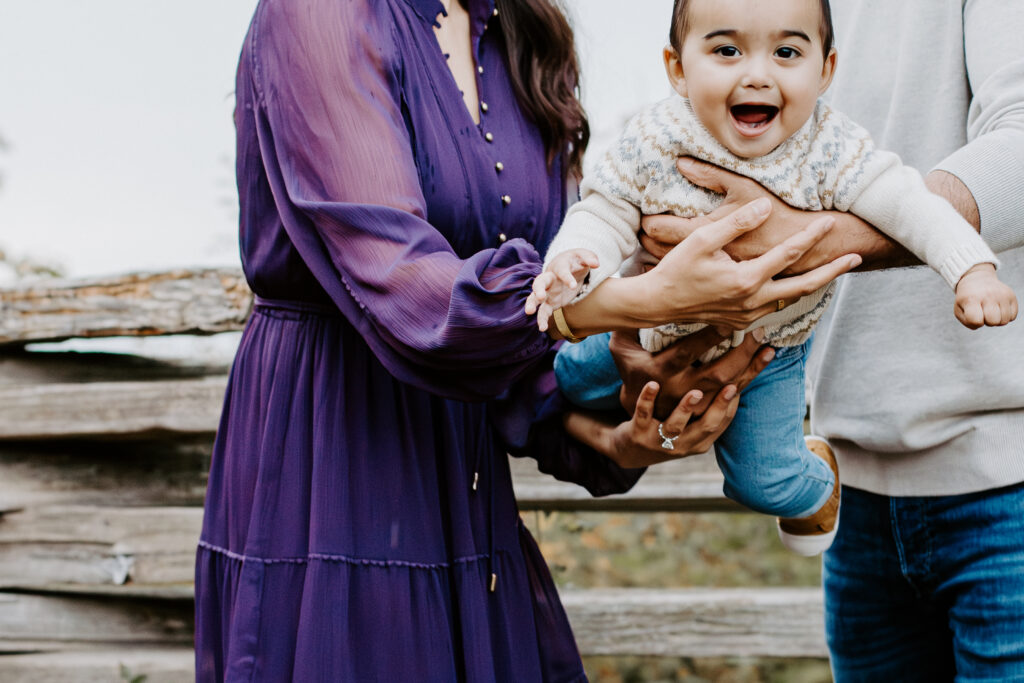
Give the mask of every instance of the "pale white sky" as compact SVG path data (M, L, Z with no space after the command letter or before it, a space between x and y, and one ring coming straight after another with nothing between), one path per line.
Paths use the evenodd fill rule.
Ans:
M0 247L12 255L55 263L71 275L109 274L184 266L237 264L236 231L237 212L233 180L233 79L236 60L256 0L0 0L0 134L9 147L0 153ZM666 38L672 0L639 0L630 4L628 21L624 21L621 0L566 0L575 23L584 71L583 92L594 130L592 150L599 149L635 109L668 93L660 57Z

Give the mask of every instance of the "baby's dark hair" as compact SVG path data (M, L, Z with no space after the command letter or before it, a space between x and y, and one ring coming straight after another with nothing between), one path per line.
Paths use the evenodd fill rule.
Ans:
M690 0L674 0L672 19L670 29L670 43L677 53L681 53L683 39L688 29L688 22L687 7ZM823 46L823 54L827 57L833 46L834 34L829 0L819 0L820 12L820 22L819 29Z

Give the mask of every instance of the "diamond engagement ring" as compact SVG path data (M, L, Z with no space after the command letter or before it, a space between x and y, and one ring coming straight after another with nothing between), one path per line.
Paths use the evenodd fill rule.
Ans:
M674 443L682 434L678 434L672 437L666 436L663 430L663 423L659 423L658 430L658 434L662 439L661 448L668 450L674 450Z

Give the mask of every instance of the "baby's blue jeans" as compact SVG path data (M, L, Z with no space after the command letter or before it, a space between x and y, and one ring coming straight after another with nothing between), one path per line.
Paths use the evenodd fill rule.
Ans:
M828 500L834 485L834 477L829 465L806 449L803 438L803 425L806 409L804 393L804 370L809 341L799 346L778 348L775 359L741 392L739 407L733 421L715 443L716 458L725 480L723 490L727 497L755 511L781 517L797 518L812 515ZM592 336L577 344L563 344L555 359L555 373L562 392L575 404L592 409L617 408L621 380L608 347L609 334Z

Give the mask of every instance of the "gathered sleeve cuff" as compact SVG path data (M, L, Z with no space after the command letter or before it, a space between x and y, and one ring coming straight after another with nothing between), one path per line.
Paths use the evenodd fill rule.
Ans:
M289 238L317 280L385 366L397 379L447 398L480 401L502 393L549 349L552 343L522 311L532 281L542 266L534 246L518 238L460 259L445 238L426 219L426 210L403 108L402 61L396 47L396 20L387 4L370 1L302 0L261 3L247 46L251 80L238 86L253 88L255 122L259 148L280 218Z
M548 352L549 357L537 365L513 387L492 403L491 421L510 455L517 457L527 456L536 459L539 470L560 480L583 486L594 497L626 492L635 484L646 470L642 468L623 468L606 456L578 442L566 434L562 421L563 412L573 409L558 388L553 369L554 348Z

